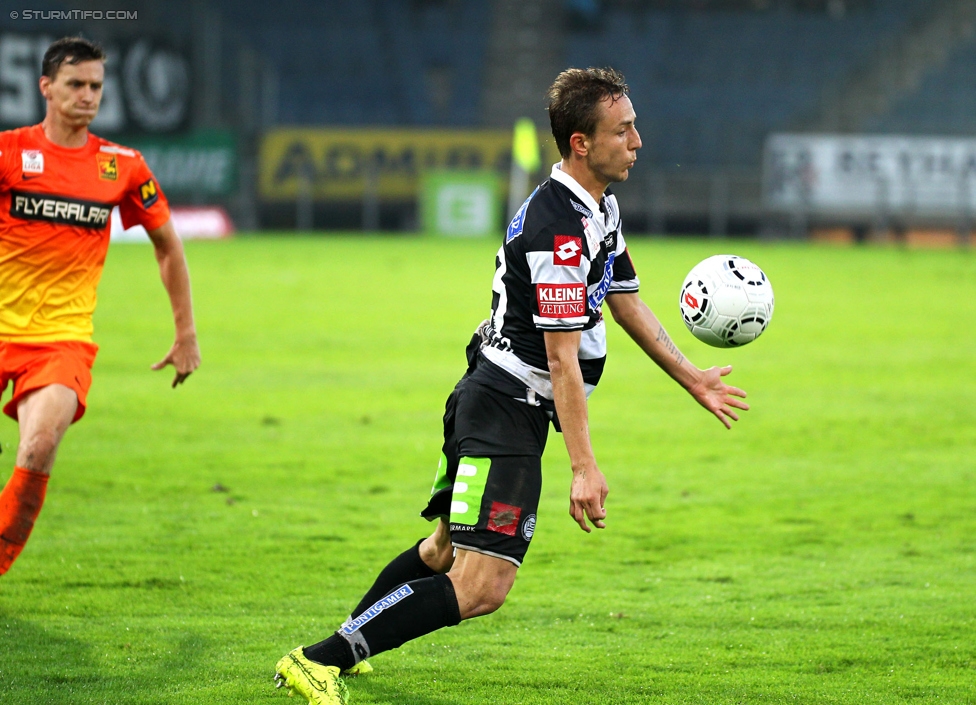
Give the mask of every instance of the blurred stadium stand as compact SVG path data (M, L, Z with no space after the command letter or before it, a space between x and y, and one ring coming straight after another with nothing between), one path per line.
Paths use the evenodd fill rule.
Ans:
M928 61L910 62L909 67L927 63L928 71L906 70L904 90L895 90L885 110L869 116L853 129L875 133L933 134L971 136L976 135L976 94L973 79L976 74L976 35L973 30L976 19L976 4L962 0L942 14L940 23L933 23L928 33L936 36L920 36L916 40L920 46L906 47L906 51L921 52L928 55Z
M976 40L971 40L954 50L943 70L925 75L916 91L897 101L887 113L865 121L865 131L879 133L904 133L943 134L971 136L976 134L976 93L973 89L973 82L976 75Z
M480 124L480 89L488 35L484 30L490 20L491 8L489 0L468 0L456 3L386 0L382 2L290 2L286 10L270 13L266 1L216 2L223 15L246 36L272 65L279 82L275 122L297 125L337 124L342 125L438 125L467 126Z
M803 9L789 3L770 4L762 11L749 10L757 3L711 3L721 9L675 10L676 3L646 2L606 2L595 32L591 22L577 23L566 42L568 65L613 65L624 72L630 84L644 143L640 158L652 168L634 171L634 180L618 189L629 211L645 204L644 228L718 232L755 229L760 213L759 165L764 139L770 132L795 130L806 122L812 131L821 127L810 119L830 90L867 65L883 49L912 28L931 8L932 3L907 0L878 0L853 6L824 4Z
M643 157L657 164L699 167L741 167L759 164L764 136L771 131L790 127L801 116L815 109L823 90L866 60L879 45L901 32L911 18L911 4L903 0L877 2L874 9L834 18L825 13L780 11L760 12L673 12L635 7L607 8L597 33L584 26L570 33L567 43L567 65L613 65L626 74L644 136Z
M79 31L102 41L146 35L164 38L187 53L193 74L192 130L229 129L236 134L239 153L238 191L224 199L241 227L288 226L296 211L262 205L255 190L257 145L263 133L277 126L507 127L525 114L545 129L544 93L555 74L566 66L612 65L624 72L631 87L644 146L631 179L617 188L631 231L753 233L761 226L760 165L764 140L772 132L809 131L976 135L976 40L972 34L976 4L970 0L448 0L301 0L278 6L259 0L175 0L166 3L135 1L125 4L140 14L137 22L16 21L0 15L0 32L39 33L52 37ZM312 221L321 227L357 226L360 206L316 208ZM382 227L405 227L416 221L398 205L383 209ZM85 5L108 10L118 3L96 2ZM44 6L70 10L71 1Z

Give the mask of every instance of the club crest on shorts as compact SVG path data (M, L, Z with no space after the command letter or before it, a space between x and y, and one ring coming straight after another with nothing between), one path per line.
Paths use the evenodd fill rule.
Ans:
M487 526L487 530L492 531L510 536L515 536L521 513L521 508L498 502L492 502Z
M527 516L522 524L521 531L522 536L526 541L530 541L533 537L536 523L536 514L531 514Z

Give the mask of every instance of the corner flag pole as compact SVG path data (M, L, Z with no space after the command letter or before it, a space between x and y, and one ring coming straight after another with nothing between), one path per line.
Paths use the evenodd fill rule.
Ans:
M508 221L513 218L528 194L529 186L529 175L538 170L541 162L538 142L535 125L530 118L520 118L515 122L514 130L509 190L508 211Z

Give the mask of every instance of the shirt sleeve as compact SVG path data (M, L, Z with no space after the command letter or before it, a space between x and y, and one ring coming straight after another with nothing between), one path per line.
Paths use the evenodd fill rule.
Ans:
M119 205L123 227L127 229L136 225L142 225L147 231L155 229L165 224L170 219L170 211L167 199L141 154L137 154L129 183L129 187Z
M20 154L12 137L10 132L0 133L0 190L9 190L16 182L14 177L17 176L17 171L20 166Z
M622 233L618 233L613 270L613 278L608 293L635 293L639 291L640 282L635 270L632 259L626 246Z
M559 221L550 226L531 239L531 245L526 253L534 299L531 306L534 326L539 330L560 331L581 330L589 320L587 298L587 277L591 262L584 251L585 238L580 221Z

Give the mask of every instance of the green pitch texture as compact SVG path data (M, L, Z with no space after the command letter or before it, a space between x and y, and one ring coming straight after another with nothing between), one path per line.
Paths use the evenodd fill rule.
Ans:
M747 389L753 409L729 432L640 354L612 322L606 375L591 403L592 440L611 489L606 530L584 535L567 515L570 472L561 437L553 433L544 461L545 485L535 540L509 600L499 613L439 632L372 660L377 673L351 682L352 702L427 705L502 703L811 703L976 703L976 257L967 252L634 239L631 244L644 295L688 357L700 365L732 363L731 381ZM272 688L273 665L286 650L322 639L340 624L385 562L429 531L418 516L439 460L442 402L463 370L463 347L489 309L494 243L402 237L264 237L188 245L204 364L184 387L170 390L171 374L148 371L172 342L168 309L149 246L114 246L109 255L95 323L99 353L87 417L70 430L60 451L43 514L25 553L0 583L0 703L291 703ZM706 256L731 249L763 266L776 291L776 316L763 338L743 350L714 350L694 340L680 321L676 299L685 272ZM2 477L12 468L17 426L2 420Z

